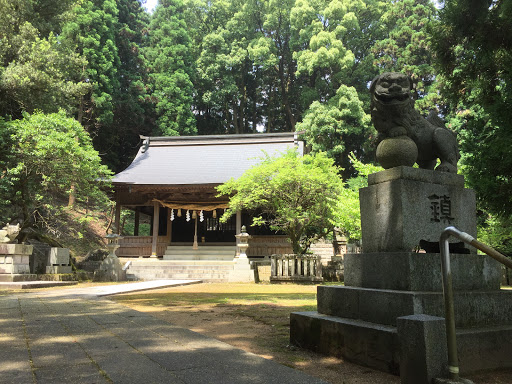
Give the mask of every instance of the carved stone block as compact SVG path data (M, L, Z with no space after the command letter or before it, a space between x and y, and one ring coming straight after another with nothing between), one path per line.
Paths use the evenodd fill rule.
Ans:
M69 259L70 255L69 250L70 249L64 248L51 247L49 251L48 256L48 260L47 264L50 265L69 265Z
M429 252L435 252L441 232L448 226L454 226L476 238L476 204L474 191L463 187L463 178L458 175L408 167L397 167L377 173L369 181L369 186L360 190L361 223L362 227L362 245L364 253L379 252L412 251L419 249L424 249ZM452 242L459 242L454 238Z

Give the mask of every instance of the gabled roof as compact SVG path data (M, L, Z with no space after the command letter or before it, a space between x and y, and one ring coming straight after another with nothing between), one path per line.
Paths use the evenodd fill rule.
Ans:
M245 170L258 163L259 159L265 152L270 155L281 153L294 146L302 153L302 142L297 141L297 133L258 134L228 135L200 136L141 137L144 141L132 163L123 171L115 175L113 179L113 184L140 185L186 185L209 184L221 184L233 177L236 178L242 175Z

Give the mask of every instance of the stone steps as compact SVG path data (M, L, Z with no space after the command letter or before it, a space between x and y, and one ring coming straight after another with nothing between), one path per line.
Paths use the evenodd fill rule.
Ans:
M191 245L172 245L168 246L163 256L163 260L209 260L232 261L235 255L236 250L236 246L232 245L199 245L198 249L193 249Z
M234 265L232 261L227 262L219 261L204 261L194 260L190 261L152 260L133 260L127 271L127 278L131 280L146 280L169 279L186 279L201 280L204 282L227 282Z

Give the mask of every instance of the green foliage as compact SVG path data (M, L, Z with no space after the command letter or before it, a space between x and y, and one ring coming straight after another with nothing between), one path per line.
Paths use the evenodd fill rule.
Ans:
M383 24L389 31L388 37L376 42L372 49L375 56L375 64L383 72L400 72L405 73L411 78L416 99L421 99L427 95L431 97L436 93L429 90L435 79L435 71L433 67L433 57L427 30L428 26L434 22L435 8L431 0L400 0L392 3L382 17ZM434 107L432 101L421 100L416 105L422 109L427 110Z
M512 98L512 76L510 70L512 63L512 8L509 1L482 1L458 0L446 2L440 13L440 23L434 28L432 41L439 59L439 69L445 80L442 89L442 94L450 104L449 123L458 133L460 140L462 168L469 186L475 189L480 207L497 217L506 218L512 216L512 157L509 152L512 145L512 110L509 103Z
M60 25L71 6L71 0L64 0L51 5L49 0L28 1L20 0L1 0L0 5L0 116L16 118L21 118L22 111L32 112L37 109L47 112L56 112L60 107L69 111L76 107L77 99L82 93L87 92L88 84L80 84L79 78L75 74L84 64L84 60L59 42L57 37L61 30Z
M185 21L183 4L181 0L161 0L153 15L149 28L149 45L146 50L146 56L150 63L151 96L154 101L157 115L157 125L155 134L164 135L190 135L196 133L195 120L192 110L193 92L193 85L191 79L192 73L191 42Z
M0 117L0 192L0 210L4 217L10 217L13 211L9 197L10 197L13 191L13 183L10 178L6 177L6 173L9 168L16 163L13 151L12 150L14 143L12 136L12 129L10 124L6 123L4 119Z
M326 103L321 103L317 101L313 102L303 119L297 126L297 131L304 131L304 140L313 153L322 152L326 152L329 157L335 159L336 164L340 166L344 164L348 156L349 151L353 148L348 147L353 139L353 137L371 132L369 116L364 112L362 103L359 99L356 90L352 87L341 85L337 92L337 94Z
M73 47L79 54L86 58L87 62L83 69L82 81L91 84L92 88L90 93L84 96L78 108L79 119L87 128L89 132L94 132L98 126L111 124L113 120L113 100L115 96L115 92L119 90L119 80L117 74L120 63L115 38L118 10L114 0L101 0L95 1L85 0L76 4L72 11L72 18L63 26L62 39L63 44Z
M95 140L95 147L104 154L102 157L104 162L112 169L118 172L125 168L133 159L135 154L134 150L140 141L139 135L150 135L154 129L156 117L153 104L149 94L149 76L147 70L148 64L143 54L143 48L146 43L146 33L149 17L142 7L138 0L118 0L117 4L119 12L117 25L116 42L120 64L117 73L120 88L114 100L114 116L112 124L102 131Z
M504 254L511 255L512 253L512 221L510 217L499 216L482 212L479 218L478 227L478 239L484 243L489 245Z
M349 158L353 166L357 172L357 175L347 180L343 193L338 201L337 220L339 229L344 233L346 237L352 240L359 240L361 237L361 223L360 212L359 189L368 186L368 175L384 170L382 167L371 164L366 164L357 159L353 153L349 153Z
M372 157L368 144L375 135L366 112L369 108L369 95L367 84L377 73L376 68L372 67L373 60L372 45L383 36L380 18L383 11L383 3L378 1L353 1L333 0L310 2L297 1L291 15L292 28L299 32L292 44L295 48L294 57L297 61L297 76L304 81L302 96L307 109L303 116L302 122L297 125L297 130L306 130L305 139L313 151L327 151L344 170L343 174L346 179L354 174L352 166L348 159L348 153L355 152L359 158L368 159Z
M53 217L61 212L72 184L75 186L75 195L79 201L87 200L90 205L105 204L109 201L100 186L106 186L111 173L100 161L98 154L93 148L90 137L76 120L66 117L64 111L52 114L45 114L38 112L31 115L25 114L23 119L7 122L11 143L10 156L4 164L3 185L8 182L9 188L2 189L2 201L9 201L11 206L10 217L3 211L1 220L5 222L15 219L23 221L23 228L34 227L51 231Z
M104 161L116 169L121 170L132 160L140 134L149 134L154 121L154 112L146 91L147 77L146 66L140 51L149 15L142 8L139 0L64 0L56 2L51 0L9 1L0 0L0 116L21 119L23 112L32 113L37 110L46 113L53 113L62 109L82 123L93 139L96 149L102 154Z
M220 194L230 196L229 207L221 219L225 221L239 210L260 210L263 214L254 218L254 225L268 224L271 229L284 232L289 236L294 253L303 254L308 250L312 242L325 236L332 231L336 224L338 200L343 191L343 182L339 176L337 167L333 165L333 160L322 153L311 155L300 156L296 151L291 150L278 157L272 157L268 155L262 158L260 164L248 170L237 180L232 179L217 188Z
M12 98L10 103L15 102L18 109L31 113L35 110L41 110L47 113L57 112L59 108L64 108L68 111L75 110L79 97L90 90L89 84L79 82L75 76L86 63L84 59L74 52L63 47L55 36L51 34L46 38L39 38L39 31L27 22L21 26L18 37L22 43L16 54L16 60L11 61L3 70L0 81L0 87Z

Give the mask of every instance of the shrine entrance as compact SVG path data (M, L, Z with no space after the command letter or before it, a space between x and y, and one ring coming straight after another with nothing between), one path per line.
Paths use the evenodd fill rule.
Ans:
M219 218L220 214L213 215L212 211L203 211L201 216L201 212L189 213L190 218L187 222L187 214L182 211L181 216L175 211L172 222L171 243L194 243L195 227L197 222L197 242L202 244L207 243L234 243L236 232L236 221L233 217L226 223L221 223Z

